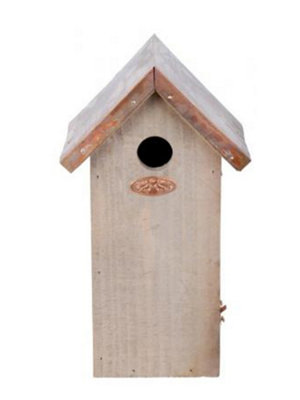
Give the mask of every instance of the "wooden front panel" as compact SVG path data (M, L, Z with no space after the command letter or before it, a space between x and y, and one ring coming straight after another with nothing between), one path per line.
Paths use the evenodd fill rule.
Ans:
M211 149L201 136L178 117L157 95L153 95L125 124L119 132L111 136L91 157L93 269L94 374L96 376L215 376L219 373L219 251L220 207L220 156ZM166 166L155 169L145 167L137 157L137 149L141 141L150 136L160 136L168 140L173 149L173 157ZM146 196L134 192L131 187L134 181L146 176L168 177L177 185L168 194L155 196Z

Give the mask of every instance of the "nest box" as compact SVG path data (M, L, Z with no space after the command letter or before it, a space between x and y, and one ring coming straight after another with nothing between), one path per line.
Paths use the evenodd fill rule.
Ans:
M220 297L220 199L221 157L225 158L236 170L241 170L250 160L241 125L220 103L180 62L157 37L153 36L103 90L70 122L67 140L61 158L61 164L72 173L86 158L91 157L93 321L94 353L94 375L98 377L161 376L217 376L219 372Z

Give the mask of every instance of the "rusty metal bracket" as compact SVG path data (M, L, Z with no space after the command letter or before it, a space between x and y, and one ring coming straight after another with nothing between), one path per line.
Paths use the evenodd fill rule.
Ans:
M225 322L225 319L223 315L221 315L227 308L228 307L224 304L222 303L224 302L220 301L220 309L219 307L220 315L220 322Z

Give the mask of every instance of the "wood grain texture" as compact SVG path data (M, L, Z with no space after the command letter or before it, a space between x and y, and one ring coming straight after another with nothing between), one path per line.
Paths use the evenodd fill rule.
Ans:
M66 143L61 156L61 163L71 172L79 166L111 133L116 132L121 125L155 90L178 111L187 122L191 123L222 156L232 165L239 170L249 163L250 157L244 137L242 125L235 118L187 69L158 38L154 35L116 76L70 124Z
M154 94L115 134L111 136L91 155L93 294L94 358L94 375L99 377L160 376L217 376L219 372L219 245L220 201L220 156L162 100ZM169 163L159 169L149 169L140 162L136 153L138 146L143 139L154 134L168 140L173 149L173 156ZM176 182L176 190L162 196L148 197L132 192L129 186L139 178L147 175L166 176Z

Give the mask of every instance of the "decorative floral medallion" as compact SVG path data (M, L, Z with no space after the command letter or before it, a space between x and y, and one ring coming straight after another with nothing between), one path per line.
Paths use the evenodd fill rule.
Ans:
M176 189L176 183L172 180L170 178L164 177L148 176L150 177L146 177L140 178L133 182L130 187L133 192L143 195L150 196L156 196L166 194L171 192Z

